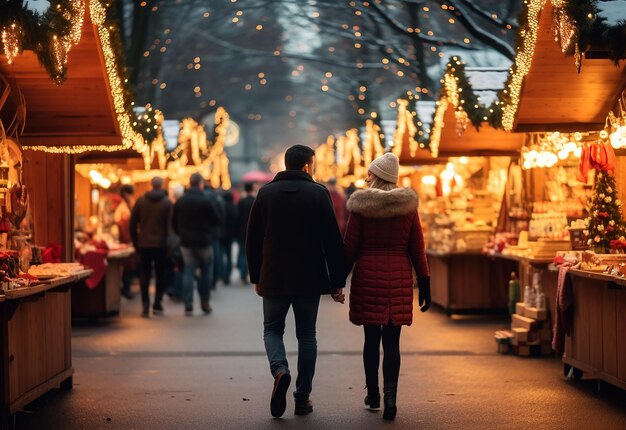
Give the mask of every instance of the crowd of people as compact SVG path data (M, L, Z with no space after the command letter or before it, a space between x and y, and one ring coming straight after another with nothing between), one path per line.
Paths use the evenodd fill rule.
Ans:
M134 277L139 276L142 305L142 316L158 315L163 313L163 299L166 294L175 302L183 302L186 316L193 316L194 288L195 284L200 297L200 307L205 314L211 313L210 292L219 282L229 285L236 269L242 282L248 285L248 269L245 254L245 237L249 214L255 198L255 184L245 183L241 194L213 189L200 174L191 175L188 188L175 185L168 194L163 178L156 176L152 178L150 190L132 202L133 186L121 187L120 194L124 203L120 212L116 217L121 242L132 243L136 250L135 258L125 263L121 295L129 299L133 298L131 286ZM155 281L155 294L151 301L149 286L153 277ZM235 245L239 249L234 260Z

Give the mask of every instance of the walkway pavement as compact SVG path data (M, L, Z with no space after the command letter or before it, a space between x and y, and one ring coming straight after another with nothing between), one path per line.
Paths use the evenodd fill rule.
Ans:
M272 385L263 347L261 301L250 288L237 284L229 287L219 286L212 299L213 315L184 317L182 306L166 300L165 316L146 319L139 318L139 299L124 301L121 316L104 322L76 325L73 332L74 388L71 392L53 392L18 416L18 428L55 430L128 429L366 429L387 428L410 429L626 429L626 393L604 384L599 392L595 381L565 381L562 376L562 365L558 359L530 359L497 355L493 336L494 330L507 326L507 320L489 318L449 318L436 310L423 314L417 311L413 326L403 329L401 347L403 352L398 401L398 417L394 423L384 423L380 414L363 408L364 384L361 357L362 330L347 321L348 308L325 297L321 304L318 327L318 362L313 395L314 413L305 417L293 416L293 400L289 398L287 411L282 420L272 419L269 413L269 397ZM293 322L290 318L286 335L290 361L294 369L296 345Z

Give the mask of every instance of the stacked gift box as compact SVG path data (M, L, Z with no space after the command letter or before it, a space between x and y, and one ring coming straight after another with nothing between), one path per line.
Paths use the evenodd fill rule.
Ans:
M511 330L503 330L495 332L495 339L498 346L498 352L503 353L511 353L521 356L539 356L552 354L551 342L552 336L551 326L548 317L547 310L534 307L527 306L522 301L516 304L516 312L512 316Z

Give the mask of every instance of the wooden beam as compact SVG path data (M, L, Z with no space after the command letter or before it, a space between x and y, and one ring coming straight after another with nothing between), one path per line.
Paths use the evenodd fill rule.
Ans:
M22 146L37 146L60 147L82 146L83 145L91 146L100 145L114 146L123 144L119 136L109 135L28 135L20 136L20 142Z

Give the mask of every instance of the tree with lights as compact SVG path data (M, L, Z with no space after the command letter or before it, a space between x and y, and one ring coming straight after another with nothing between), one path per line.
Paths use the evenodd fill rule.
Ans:
M588 237L588 245L599 253L607 253L617 241L624 242L625 228L621 210L622 204L618 197L614 178L609 172L598 170L594 187L594 191L590 201L588 225L586 233Z

